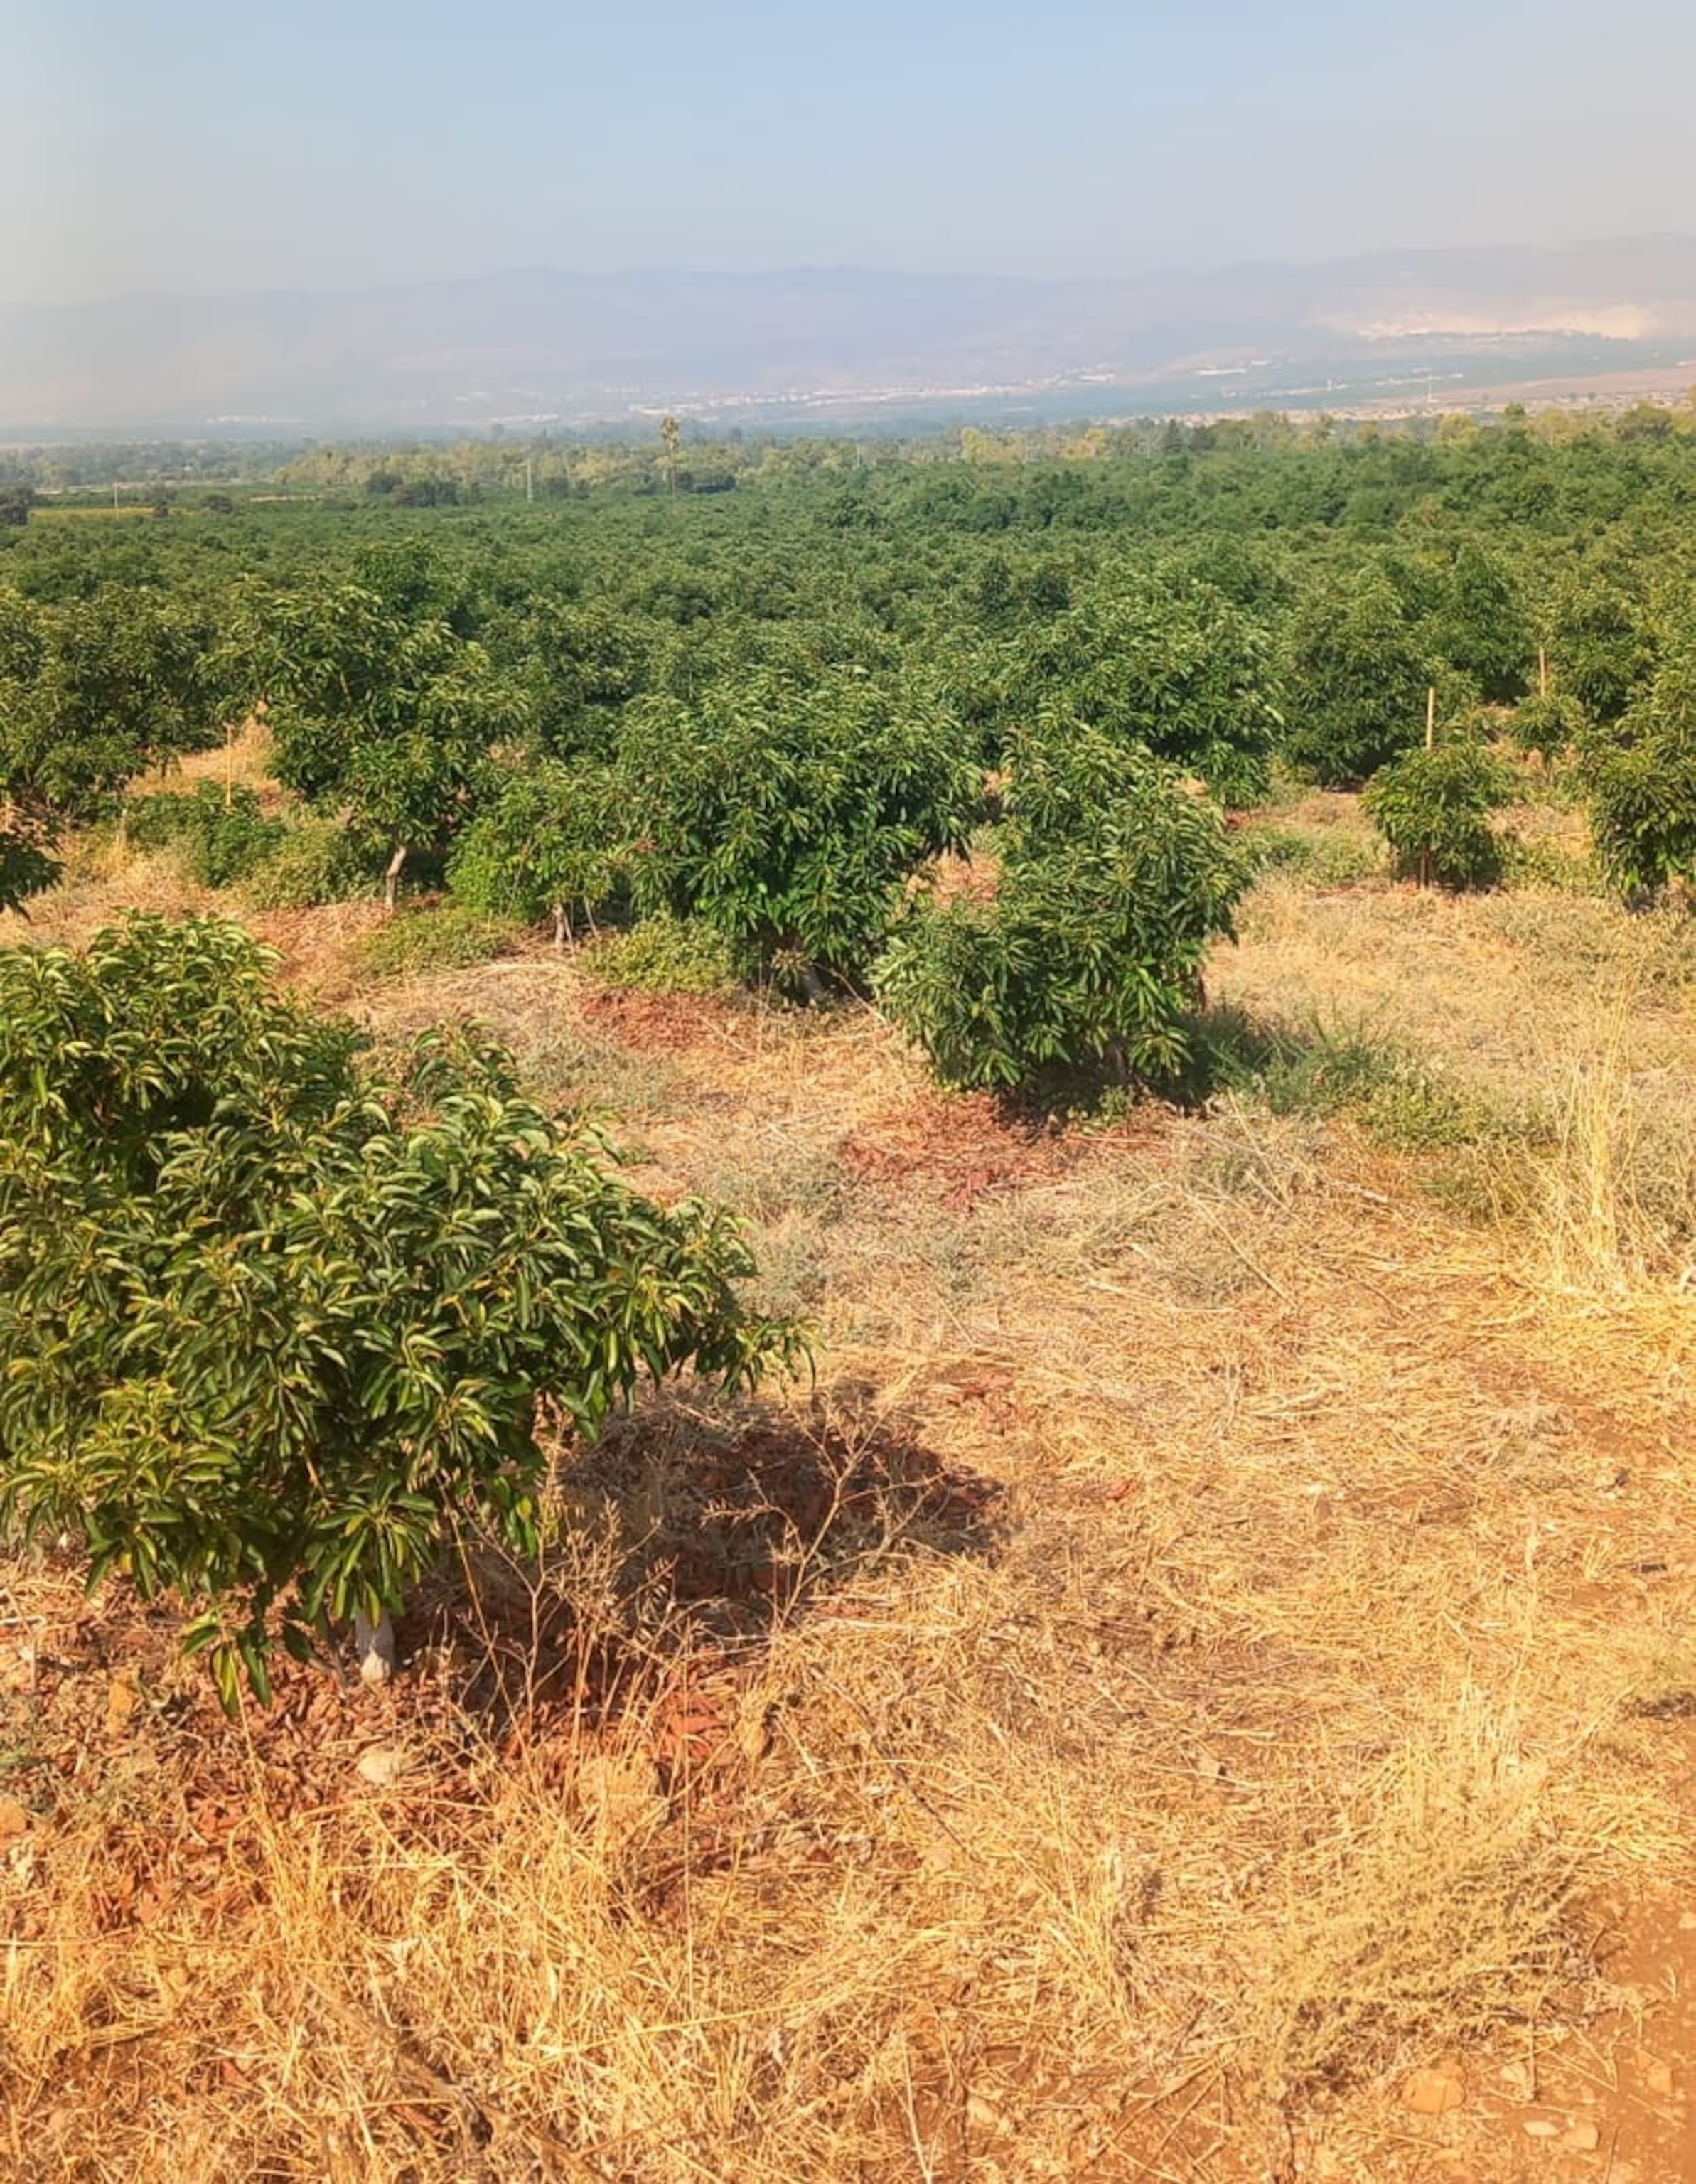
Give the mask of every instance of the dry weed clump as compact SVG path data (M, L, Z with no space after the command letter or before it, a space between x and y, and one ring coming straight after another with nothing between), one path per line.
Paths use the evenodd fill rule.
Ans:
M1267 1975L1266 2053L1285 2086L1321 2084L1360 2068L1362 2054L1406 2058L1425 2043L1475 2040L1495 2026L1538 2022L1554 1994L1582 1971L1575 1909L1601 1875L1600 1842L1560 1829L1549 1760L1526 1753L1515 1724L1472 1690L1441 1698L1428 1728L1415 1731L1363 1785L1357 1801L1286 1877L1285 1923Z
M181 755L171 770L174 778L191 786L208 780L226 788L247 787L257 792L268 809L275 810L287 801L287 792L281 789L272 774L273 741L264 719L255 716L231 727L224 741L214 748Z
M204 914L219 907L220 898L185 878L169 853L137 851L115 833L103 838L80 837L67 845L62 877L53 889L31 900L25 909L0 912L0 945L83 945L99 930L128 910L175 917Z
M1643 988L1633 978L1572 1035L1550 1073L1554 1143L1541 1171L1536 1212L1551 1283L1566 1294L1621 1296L1671 1276L1687 1290L1696 1275L1696 1136L1691 1129L1689 1078L1675 1066L1643 1068L1633 1019Z
M131 910L172 916L202 915L229 906L229 898L186 879L170 850L142 851L131 844L122 823L97 831L74 834L61 847L64 871L57 886L30 901L25 911L0 911L0 944L81 944L116 917ZM269 742L262 724L250 722L237 730L229 748L189 755L153 783L160 788L210 780L253 788L270 809L280 794L268 774Z

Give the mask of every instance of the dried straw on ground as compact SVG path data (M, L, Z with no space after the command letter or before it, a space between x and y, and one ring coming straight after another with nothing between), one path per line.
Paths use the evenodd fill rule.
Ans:
M466 1010L492 1023L550 1095L609 1114L648 1184L727 1194L754 1223L768 1296L818 1321L819 1382L727 1409L677 1390L566 1469L556 1556L540 1574L469 1556L415 1617L409 1675L382 1696L292 1674L274 1713L230 1730L171 1662L170 1619L121 1598L83 1607L70 1568L14 1564L0 1604L8 1766L0 1802L0 2165L31 2179L706 2180L1518 2178L1538 2152L1514 2070L1544 2093L1612 2004L1653 2044L1654 1997L1621 1989L1610 1922L1675 1913L1693 1853L1692 1328L1669 1115L1688 1121L1688 951L1557 897L1449 905L1381 889L1334 899L1280 882L1262 889L1215 994L1295 1021L1303 1007L1387 1028L1477 1097L1544 1120L1478 1155L1458 1206L1444 1150L1387 1151L1346 1117L1281 1117L1244 1098L1098 1129L1020 1134L976 1103L943 1100L870 1012L801 1019L714 1001L610 1006L547 953L362 997L381 1027ZM1413 2070L1454 2069L1460 2104L1425 2115L1402 2098ZM1613 2140L1614 2178L1672 2184L1627 2138Z

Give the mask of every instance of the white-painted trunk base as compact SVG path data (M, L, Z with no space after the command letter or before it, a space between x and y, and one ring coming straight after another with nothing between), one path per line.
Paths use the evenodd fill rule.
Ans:
M396 1663L396 1642L391 1618L386 1611L375 1624L357 1611L353 1618L353 1632L359 1673L362 1680L370 1685L386 1682L392 1675Z

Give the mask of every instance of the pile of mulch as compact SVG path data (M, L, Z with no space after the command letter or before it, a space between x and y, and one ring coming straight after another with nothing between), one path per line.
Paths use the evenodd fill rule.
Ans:
M255 938L280 955L279 974L285 982L328 1000L343 1000L352 989L348 953L355 942L385 922L387 914L381 902L363 900L296 909L244 911L242 921Z
M659 994L588 987L577 1000L577 1011L585 1027L627 1048L671 1053L682 1052L735 1035L733 1006L713 995Z
M1051 1115L1020 1110L990 1093L945 1095L925 1092L867 1119L844 1140L838 1158L854 1179L892 1193L917 1184L934 1192L948 1210L966 1211L987 1195L1059 1180L1104 1156L1154 1150L1159 1138L1158 1116L1103 1129L1078 1128Z

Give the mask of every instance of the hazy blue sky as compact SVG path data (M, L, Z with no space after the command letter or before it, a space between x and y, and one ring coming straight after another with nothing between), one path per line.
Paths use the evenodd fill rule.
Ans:
M398 281L519 265L754 269L806 264L1019 272L1135 271L1165 264L1320 257L1380 247L1541 241L1696 229L1696 4L1682 0L1206 0L1153 6L1145 0L868 0L856 8L756 0L612 7L438 0L0 0L0 70L8 89L0 145L0 300Z

